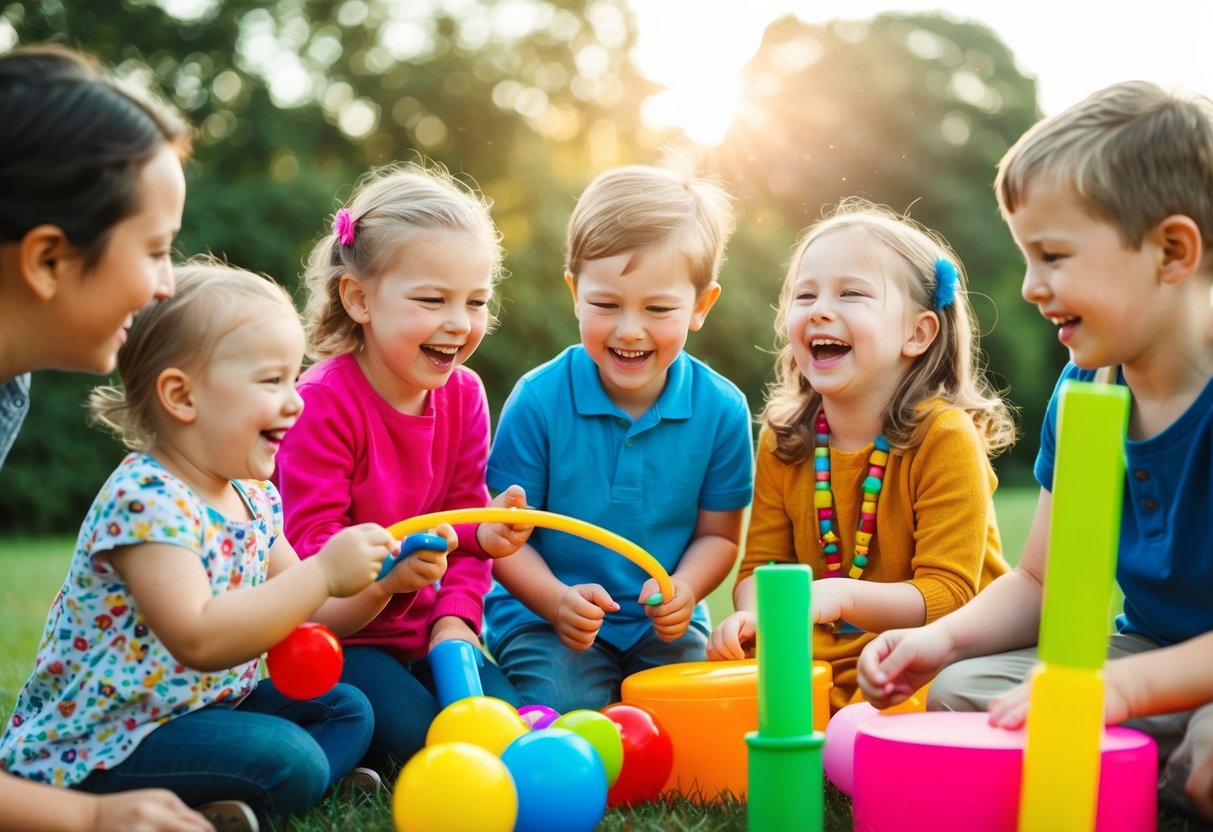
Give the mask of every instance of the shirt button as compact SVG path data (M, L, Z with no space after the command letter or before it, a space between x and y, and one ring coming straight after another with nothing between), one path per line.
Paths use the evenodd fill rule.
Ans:
M625 427L628 425L628 421L626 419L620 418L617 421L620 426L624 426Z
M626 439L624 443L625 447L629 448L633 446L633 440L631 439Z
M1159 504L1157 500L1151 498L1147 498L1142 500L1141 504L1144 510L1148 512L1153 512L1157 510L1159 506Z
M1145 481L1149 479L1149 474L1146 470L1142 469L1137 469L1133 471L1133 476L1139 481Z

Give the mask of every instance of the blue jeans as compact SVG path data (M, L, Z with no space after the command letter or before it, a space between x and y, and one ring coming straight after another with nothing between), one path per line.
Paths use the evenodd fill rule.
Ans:
M113 769L95 771L75 788L94 793L110 793L142 788L167 788L193 807L214 800L242 800L261 816L301 813L318 804L326 791L355 767L370 743L374 723L370 704L359 690L340 684L316 700L294 700L278 692L269 680L262 680L251 694L237 704L217 703L170 720L150 733L127 759Z
M432 675L427 660L403 662L387 651L368 645L344 646L345 661L342 681L360 689L370 701L375 720L374 735L363 764L390 776L424 745L430 724L439 711ZM518 693L496 666L487 659L479 670L484 695L502 699L517 707L522 703Z
M651 630L636 644L625 651L598 639L585 651L573 651L564 646L551 625L537 623L522 626L506 636L497 649L497 661L526 703L548 705L561 713L580 708L598 710L620 700L622 680L635 672L670 664L706 660L707 635L692 624L680 639L670 642L661 641Z

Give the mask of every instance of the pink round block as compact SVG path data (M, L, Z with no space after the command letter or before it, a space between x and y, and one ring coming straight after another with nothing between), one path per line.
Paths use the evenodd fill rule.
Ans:
M916 832L928 830L972 829L987 832L1016 832L1025 732L990 727L986 713L925 712L862 720L856 727L854 750L853 819L855 832ZM1137 832L1154 829L1157 821L1157 750L1153 738L1133 729L1113 727L1104 730L1096 823L1097 832Z

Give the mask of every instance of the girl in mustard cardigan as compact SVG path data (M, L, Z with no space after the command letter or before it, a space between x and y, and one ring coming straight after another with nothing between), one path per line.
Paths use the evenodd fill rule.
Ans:
M960 261L940 237L904 216L863 200L849 199L808 231L798 247L782 289L776 329L780 349L760 433L752 514L734 594L735 611L712 632L707 650L711 659L739 659L751 652L756 636L754 567L768 563L806 563L812 567L813 656L832 664L831 712L857 699L856 661L864 645L884 629L920 626L960 607L1006 569L992 502L997 481L989 460L1015 440L1010 410L983 378Z

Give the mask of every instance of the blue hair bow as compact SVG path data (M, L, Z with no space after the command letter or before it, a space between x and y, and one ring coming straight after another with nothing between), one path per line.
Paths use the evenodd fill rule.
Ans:
M936 286L933 295L934 308L940 310L950 307L955 299L959 275L956 265L946 258L938 258L935 263Z

